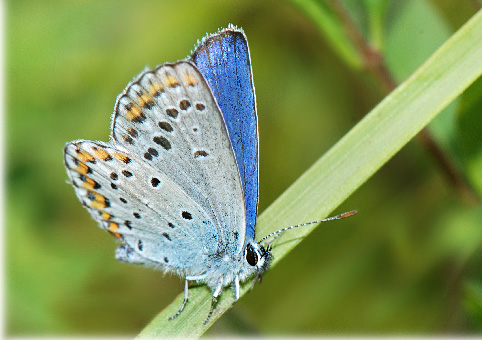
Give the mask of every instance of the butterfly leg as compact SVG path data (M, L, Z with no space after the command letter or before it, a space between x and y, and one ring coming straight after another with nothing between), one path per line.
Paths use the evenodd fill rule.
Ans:
M210 311L207 317L203 323L205 325L207 324L211 317L214 311L214 307L217 301L217 297L218 297L222 289L222 283L220 282L213 293L212 298L211 306Z
M188 300L188 281L194 281L201 280L205 277L201 276L189 276L185 278L184 298L184 299L178 312L174 315L168 318L168 320L172 320L179 316L183 310Z
M254 287L257 282L261 283L262 279L262 278L261 274L257 274L257 276L253 279L252 284L249 291L250 292L252 291Z
M234 281L234 285L233 289L234 288L235 298L236 302L239 298L239 291L240 289L239 278L240 277L236 276Z
M182 303L180 308L177 313L172 316L168 318L168 320L172 320L179 316L183 310L187 302L188 298L188 280L186 277L185 282L184 295L184 299Z

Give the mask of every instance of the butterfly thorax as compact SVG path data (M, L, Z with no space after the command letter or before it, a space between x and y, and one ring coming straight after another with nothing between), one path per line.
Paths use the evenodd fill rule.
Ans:
M269 266L271 258L270 249L266 249L261 245L257 243L253 240L246 243L243 252L243 257L238 254L231 254L226 251L221 251L209 257L208 269L203 275L199 275L199 280L195 280L207 284L213 290L220 285L223 287L230 285L238 278L241 283L254 275L260 276Z

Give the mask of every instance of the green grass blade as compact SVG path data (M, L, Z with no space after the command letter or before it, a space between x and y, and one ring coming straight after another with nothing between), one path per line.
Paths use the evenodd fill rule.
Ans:
M482 74L482 11L480 11L457 32L437 51L406 81L388 96L306 172L267 209L259 217L257 231L258 238L284 226L316 219L326 216L332 211L371 176L466 88ZM190 299L184 312L175 320L167 322L167 317L175 313L182 302L182 293L178 296L174 302L163 311L139 334L139 338L150 337L197 337L204 333L233 303L232 293L227 288L218 303L216 312L207 325L202 324L209 310L211 293L204 285L190 289ZM273 251L274 256L273 267L279 261L309 233L316 226L308 226L285 233L277 242L277 246ZM242 286L241 296L249 289L250 282Z

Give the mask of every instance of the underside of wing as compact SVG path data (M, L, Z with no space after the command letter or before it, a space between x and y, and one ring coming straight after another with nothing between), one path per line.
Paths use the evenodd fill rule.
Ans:
M102 227L124 241L117 253L117 257L128 262L143 262L147 264L160 264L166 268L194 275L193 268L204 268L200 263L220 254L237 254L242 251L245 239L246 214L244 209L243 190L235 158L221 112L205 80L194 65L185 60L174 64L166 64L151 71L144 72L124 90L118 98L112 120L112 141L108 143L78 140L67 144L65 148L65 163L72 183L80 200Z
M131 249L122 258L117 251L118 258L125 261L159 266L168 271L175 271L179 273L192 273L197 263L203 262L208 253L216 252L217 237L214 226L203 209L188 196L162 172L154 172L136 155L107 143L79 140L67 144L65 148L65 162L71 182L79 199L102 228L124 242L120 249ZM162 206L152 203L162 201ZM185 249L181 253L178 249Z

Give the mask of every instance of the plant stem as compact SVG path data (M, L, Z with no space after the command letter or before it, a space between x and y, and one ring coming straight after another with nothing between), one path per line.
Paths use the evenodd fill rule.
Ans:
M344 26L348 36L361 55L366 69L376 78L386 94L392 92L398 85L391 73L379 51L372 47L363 36L351 18L341 2L338 0L330 0L329 2L337 16L339 17ZM432 157L444 174L449 183L453 186L462 198L471 205L476 205L481 202L480 198L474 189L467 181L458 168L435 140L428 129L424 128L417 136L418 140L422 143L427 151Z

